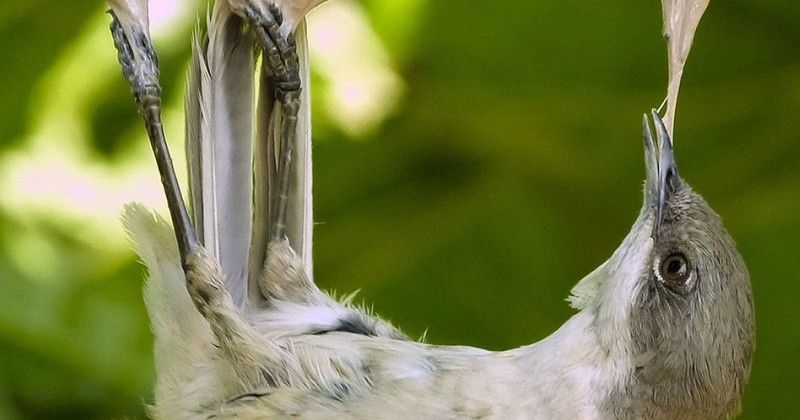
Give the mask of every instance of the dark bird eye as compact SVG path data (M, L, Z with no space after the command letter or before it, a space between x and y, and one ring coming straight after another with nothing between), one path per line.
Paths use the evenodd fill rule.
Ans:
M668 282L679 285L685 284L689 276L690 272L688 260L686 258L682 253L673 253L663 260L662 261L660 269L660 273L663 279Z

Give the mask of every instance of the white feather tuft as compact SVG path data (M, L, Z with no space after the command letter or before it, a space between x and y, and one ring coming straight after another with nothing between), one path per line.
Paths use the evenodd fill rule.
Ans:
M172 400L176 389L184 389L197 376L196 367L207 360L211 352L211 332L207 322L196 310L186 289L185 278L181 265L176 240L171 226L160 216L150 211L139 203L126 204L121 217L125 228L132 240L134 249L148 269L149 273L144 292L145 301L155 339L154 357L156 370L158 373L155 392L156 401Z

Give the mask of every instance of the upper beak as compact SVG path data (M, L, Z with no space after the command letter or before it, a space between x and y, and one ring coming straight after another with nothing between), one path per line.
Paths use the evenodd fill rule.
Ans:
M672 141L661 118L655 109L651 111L656 128L657 139L654 144L649 121L646 114L643 117L644 143L645 148L646 178L646 203L654 207L656 211L656 223L654 227L654 233L666 216L665 209L668 202L680 185L680 180L676 163L674 158Z

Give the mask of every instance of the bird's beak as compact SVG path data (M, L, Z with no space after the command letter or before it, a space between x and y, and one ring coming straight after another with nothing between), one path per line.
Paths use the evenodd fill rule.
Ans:
M661 118L655 109L651 113L656 128L657 140L654 142L649 121L646 114L643 117L644 142L646 170L647 174L645 192L646 196L645 200L646 204L653 207L656 213L656 222L654 226L654 234L666 216L665 212L666 204L678 188L680 183L677 166L674 158L672 141Z

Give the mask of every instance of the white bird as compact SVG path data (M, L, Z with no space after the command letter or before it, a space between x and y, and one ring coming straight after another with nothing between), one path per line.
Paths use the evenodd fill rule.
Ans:
M207 39L195 39L187 103L187 142L193 220L185 209L160 126L157 61L149 38L145 0L111 0L113 35L125 76L131 84L153 144L174 227L138 205L127 207L123 218L150 273L145 296L154 331L157 380L152 416L161 419L231 418L368 419L562 419L662 419L727 418L736 412L749 372L754 343L753 307L749 276L737 249L710 206L679 177L670 138L658 114L653 112L658 141L653 140L647 117L644 122L646 176L644 203L634 226L611 258L575 285L570 300L578 312L545 340L523 347L498 353L470 347L429 345L410 340L389 324L345 301L338 301L318 289L311 278L311 213L307 62L295 54L292 33L304 13L320 1L283 1L278 9L264 0L217 1L210 19ZM262 71L256 93L254 51L262 51ZM280 22L280 11L290 18Z

